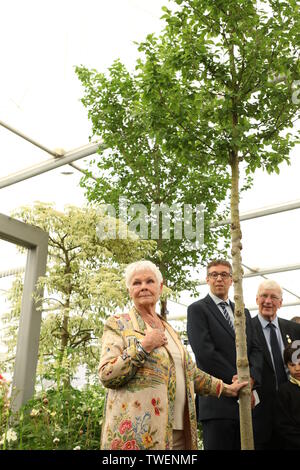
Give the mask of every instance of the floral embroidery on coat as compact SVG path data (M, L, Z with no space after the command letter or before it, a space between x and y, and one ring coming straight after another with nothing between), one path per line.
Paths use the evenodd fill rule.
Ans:
M156 429L151 429L151 417L150 413L146 413L143 415L136 415L133 421L128 415L120 413L120 416L116 416L114 422L114 432L108 428L108 447L112 450L131 450L150 449L159 443L155 440Z
M102 340L101 358L99 368L99 376L102 383L108 390L102 430L101 449L123 450L172 449L172 440L174 416L174 407L176 392L176 373L174 361L166 347L161 347L154 350L148 355L141 354L136 348L137 341L143 338L146 326L139 314L134 309L128 314L109 318L106 323ZM184 431L188 440L187 449L197 449L197 428L194 393L217 396L217 389L221 382L196 368L186 349L183 349L177 334L166 321L166 327L178 345L182 352L186 389L187 415L185 420L190 426Z
M160 398L155 399L154 397L151 401L152 406L154 407L154 411L156 416L160 416L160 414L162 410L162 408L160 406Z

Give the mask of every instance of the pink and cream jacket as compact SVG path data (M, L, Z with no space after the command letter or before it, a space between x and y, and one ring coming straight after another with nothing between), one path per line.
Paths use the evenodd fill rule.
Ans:
M176 375L174 362L167 345L154 349L148 356L136 348L137 341L141 341L145 335L146 325L134 307L128 314L116 315L109 318L105 325L102 339L101 358L99 368L99 376L102 383L108 390L106 400L102 427L101 448L116 450L151 450L172 449L172 437L176 383ZM182 345L178 335L168 323L162 320L165 326L180 348L185 377L186 397L184 424L184 430L187 444L186 448L192 450L197 449L197 426L194 394L220 396L223 386L222 381L207 374L197 368L186 349Z

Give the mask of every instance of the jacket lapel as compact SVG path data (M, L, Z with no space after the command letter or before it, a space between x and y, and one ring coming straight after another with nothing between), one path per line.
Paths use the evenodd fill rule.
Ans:
M224 317L218 307L208 294L204 299L210 311L219 322L233 338L235 338L235 334L228 322ZM230 303L232 309L232 303ZM233 310L234 312L234 307Z
M142 318L138 313L135 308L134 306L130 311L129 314L133 327L133 328L135 331L140 333L143 334L145 333L146 327L144 320Z
M288 339L292 340L291 339L290 336L289 336L285 327L284 322L283 323L279 317L278 318L278 322L280 330L284 345L286 348L288 345Z

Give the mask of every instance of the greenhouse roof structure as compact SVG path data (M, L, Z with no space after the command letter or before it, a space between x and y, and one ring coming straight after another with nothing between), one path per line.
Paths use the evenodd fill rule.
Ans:
M2 6L1 42L7 46L3 52L0 97L0 146L1 150L0 189L0 213L8 215L19 206L37 201L54 202L61 210L66 204L85 205L84 191L79 185L83 170L102 141L90 141L91 130L86 111L80 101L83 91L75 73L75 65L84 65L104 72L117 57L130 69L134 67L137 56L137 48L133 41L141 41L149 33L159 33L163 26L161 7L168 2L161 0L97 0L59 2L58 0L39 2L35 0L24 2L13 0ZM298 221L300 217L299 146L292 151L290 166L282 165L280 175L257 172L252 189L242 195L240 207L242 215L243 247L242 255L245 271L244 293L246 304L255 315L255 297L257 286L264 276L275 280L281 284L284 290L284 305L279 314L288 319L300 314L300 258L298 228ZM25 264L25 256L17 253L15 247L0 240L0 307L1 303L1 293L7 290L16 270L23 271ZM183 293L178 303L169 302L170 318L184 318L187 304L191 301L190 293ZM207 288L203 282L200 288L201 296L206 294ZM206 277L203 269L202 281Z

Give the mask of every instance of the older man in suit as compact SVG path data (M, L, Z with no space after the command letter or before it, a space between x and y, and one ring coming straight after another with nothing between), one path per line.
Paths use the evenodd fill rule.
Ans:
M277 449L281 447L281 443L275 431L275 421L276 409L275 405L276 393L279 386L288 380L288 369L284 367L283 356L283 350L290 343L295 340L300 340L300 324L277 317L277 311L282 305L282 290L277 282L270 280L265 280L259 285L256 300L259 312L257 316L252 319L252 321L256 336L260 343L263 353L263 366L261 386L258 391L260 402L255 408L253 414L255 448L264 450L267 449Z
M237 373L236 364L236 354L234 325L234 305L228 298L229 289L232 284L232 268L229 262L221 259L209 263L207 267L207 283L210 288L209 294L204 298L194 303L188 307L187 324L187 330L189 341L195 355L198 367L210 374L217 376L227 383L231 383ZM216 399L209 397L197 397L198 418L202 424L204 446L205 450L240 450L239 411L237 399L225 398ZM252 384L259 384L261 375L262 353L254 337L250 314L246 309L246 320L247 348Z

